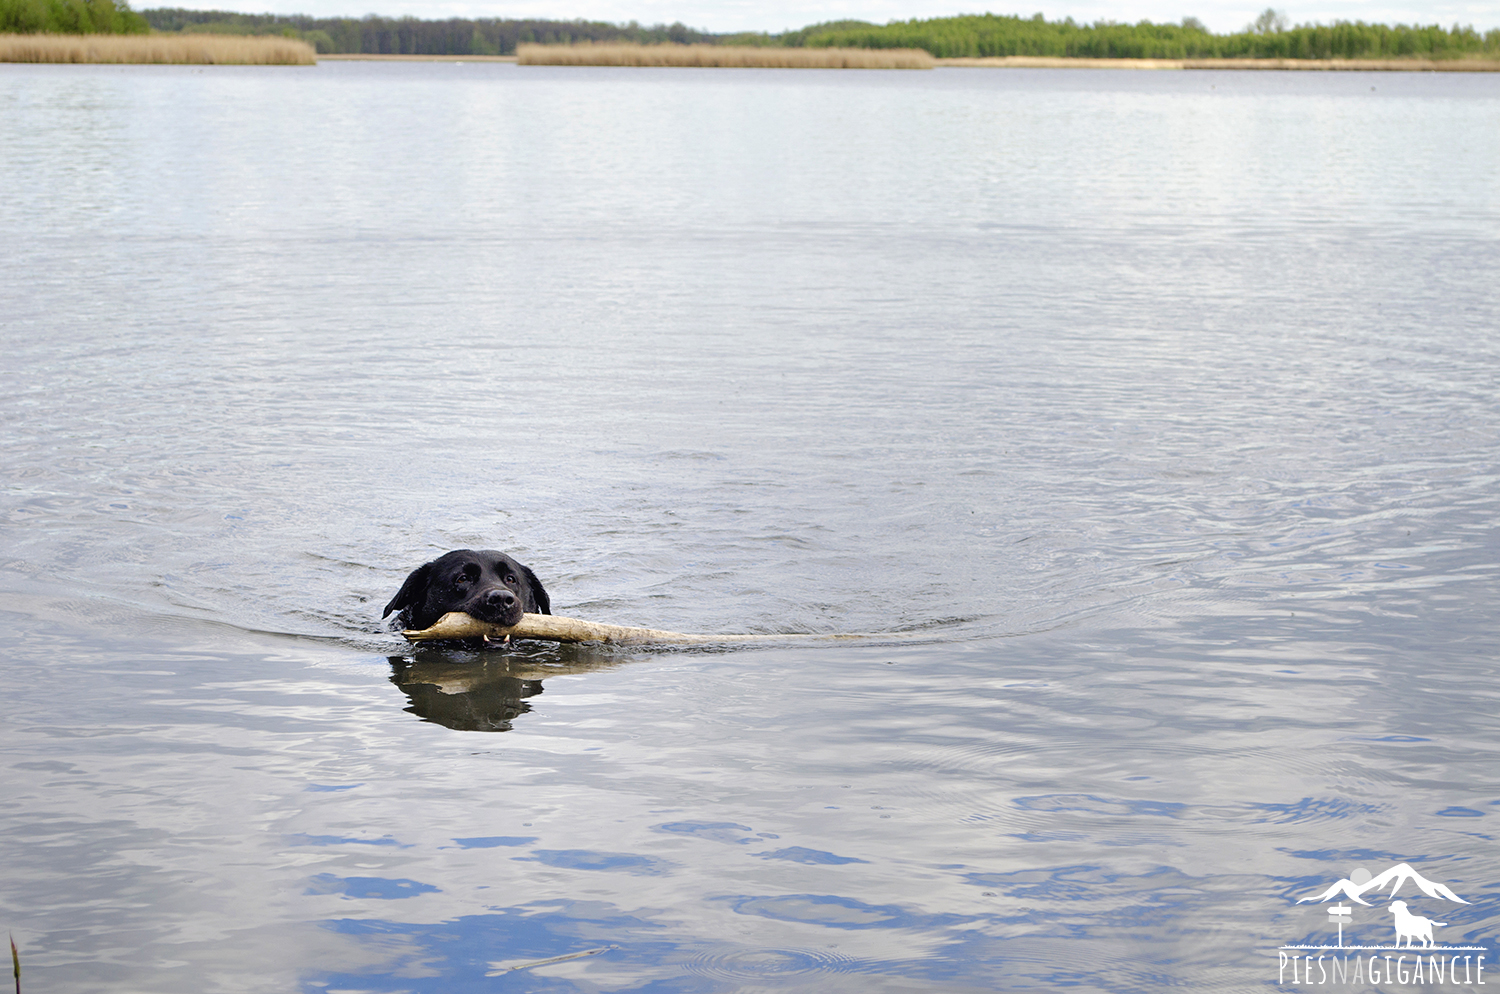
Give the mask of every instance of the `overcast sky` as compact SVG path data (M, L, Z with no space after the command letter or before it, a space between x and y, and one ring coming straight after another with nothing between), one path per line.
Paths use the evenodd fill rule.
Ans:
M854 18L875 22L989 12L1029 16L1040 11L1051 21L1070 16L1083 23L1097 20L1175 22L1194 15L1215 32L1239 31L1269 4L1243 0L1128 0L1114 4L1100 0L1036 0L1028 6L981 6L958 0L136 0L133 7L178 6L194 9L227 9L250 13L299 13L317 16L409 15L426 19L469 17L583 19L615 22L670 23L675 21L716 32L743 30L779 31L833 19ZM1382 23L1465 24L1484 30L1500 27L1500 0L1436 0L1426 3L1396 0L1294 0L1274 5L1294 23L1357 20Z

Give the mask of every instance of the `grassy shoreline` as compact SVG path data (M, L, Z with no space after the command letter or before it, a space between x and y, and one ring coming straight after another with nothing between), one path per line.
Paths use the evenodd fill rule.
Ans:
M1371 59L1211 58L1176 59L1123 59L1033 56L1006 56L1002 57L946 58L937 60L938 67L1107 69L1162 70L1233 70L1322 71L1500 72L1500 60L1476 59L1456 59L1440 60L1413 58Z
M660 44L521 45L518 55L443 55L348 53L316 55L308 42L276 36L153 33L149 35L118 35L0 34L0 62L59 63L245 65L311 65L319 61L464 62L506 62L535 65L732 68L736 67L874 69L982 68L1065 69L1443 72L1500 72L1500 60L1481 58L1437 59L1411 58L1357 59L1223 58L1151 59L1044 56L1008 56L935 59L922 50L805 48Z
M309 43L295 39L272 36L166 35L46 34L0 34L0 62L22 63L107 64L280 65L312 65L316 63L315 51Z
M1076 57L1010 56L974 58L944 58L934 60L934 68L1036 68L1061 69L1317 71L1500 72L1500 60L1472 59L1439 60L1419 59L1343 60L1279 59L1107 59ZM319 61L492 62L519 62L518 56L345 54L319 54ZM526 62L521 64L625 65L621 62L586 62L576 58L566 63ZM775 53L786 49L761 49Z
M396 62L447 62L451 63L486 62L515 63L519 60L517 55L414 55L363 53L322 53L317 56L319 61L373 61Z
M535 65L669 67L706 68L780 68L893 69L923 70L935 68L936 60L926 51L904 49L799 48L694 44L643 45L623 43L605 44L558 45L524 44L518 47L518 65Z

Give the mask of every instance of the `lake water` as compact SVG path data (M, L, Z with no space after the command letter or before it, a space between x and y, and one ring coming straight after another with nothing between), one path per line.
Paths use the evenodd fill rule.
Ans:
M1245 990L1296 986L1282 945L1336 943L1320 893L1341 878L1406 862L1471 903L1400 893L1449 946L1483 946L1493 983L1500 916L1500 619L1500 76L1425 74L937 70L925 73L608 69L331 62L312 68L0 66L2 418L0 925L16 937L27 991L206 992ZM378 615L409 569L456 547L503 548L538 571L560 615L697 632L873 633L873 639L698 651L545 646L414 652ZM1336 941L1390 944L1392 915L1376 896Z

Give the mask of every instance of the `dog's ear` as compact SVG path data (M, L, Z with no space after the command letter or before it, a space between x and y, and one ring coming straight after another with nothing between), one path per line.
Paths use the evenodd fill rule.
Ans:
M531 591L538 610L537 613L550 615L550 597L535 574L529 567L521 566L521 569Z
M423 598L425 589L429 581L433 564L429 562L416 569L408 576L400 590L384 608L382 618L389 616L392 612L417 605Z

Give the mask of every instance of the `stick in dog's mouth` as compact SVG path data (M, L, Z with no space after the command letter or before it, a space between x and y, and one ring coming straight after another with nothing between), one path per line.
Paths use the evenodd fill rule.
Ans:
M503 639L506 644L513 638L536 639L561 642L594 642L628 645L661 644L707 644L731 642L798 639L857 638L861 636L778 634L693 634L638 627L611 625L560 616L525 613L515 626L505 626L481 621L463 612L449 612L427 629L403 631L404 637L413 642L446 639L481 638L487 643Z

